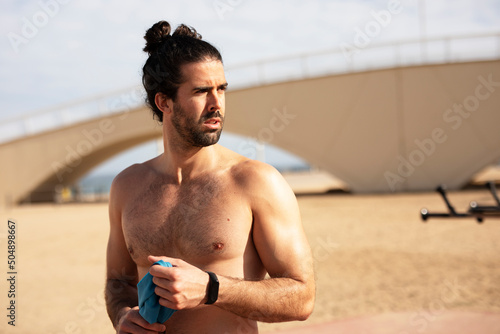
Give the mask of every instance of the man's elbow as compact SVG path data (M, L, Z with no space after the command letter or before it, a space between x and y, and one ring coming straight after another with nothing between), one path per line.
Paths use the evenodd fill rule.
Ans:
M300 321L304 321L308 319L312 313L314 308L315 300L315 286L313 285L308 287L303 298L299 312L297 314L297 318L296 320Z
M303 304L300 311L297 316L298 316L297 319L299 321L304 321L308 319L312 313L314 308L314 297L313 295L308 301Z

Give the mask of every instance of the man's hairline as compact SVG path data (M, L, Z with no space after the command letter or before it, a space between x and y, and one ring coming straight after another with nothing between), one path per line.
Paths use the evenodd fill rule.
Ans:
M222 59L220 59L212 57L204 57L202 60L190 62L182 63L184 64L179 65L181 76L181 81L177 86L176 84L175 92L175 96L171 97L166 96L166 97L171 99L173 101L171 102L176 102L178 93L178 91L181 85L187 81L182 70L183 67L189 64L200 63L204 62L215 61L220 62L222 66L224 64L223 63ZM165 94L161 92L158 93L161 93L165 95ZM227 87L227 82L225 84Z

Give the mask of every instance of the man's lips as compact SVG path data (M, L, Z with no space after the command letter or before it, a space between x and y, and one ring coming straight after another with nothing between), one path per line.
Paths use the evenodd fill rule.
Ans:
M221 120L218 118L212 118L207 120L206 120L203 124L208 127L213 129L217 129L221 123Z

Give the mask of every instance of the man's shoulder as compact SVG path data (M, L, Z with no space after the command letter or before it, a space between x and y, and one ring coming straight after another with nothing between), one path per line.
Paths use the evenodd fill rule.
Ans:
M248 180L253 181L256 179L265 177L277 173L279 174L275 168L263 162L246 157L222 146L218 145L218 150L219 162L224 169L228 171L230 176L241 182Z
M134 164L128 167L116 175L112 182L111 189L111 197L121 197L125 196L130 193L131 190L136 190L141 185L145 183L145 180L152 171L152 168L149 161L146 162Z
M138 179L144 176L144 173L150 169L146 163L136 163L126 168L116 175L113 181L113 184L120 185L125 185Z
M272 166L263 162L246 158L239 161L231 167L231 174L236 183L248 191L253 190L259 191L272 188L285 186L286 184L280 172Z
M249 179L262 178L269 177L280 173L272 166L268 164L261 161L246 158L240 160L232 166L232 171L241 177L245 179Z
M232 171L233 180L242 197L247 199L252 209L261 212L267 212L268 209L278 204L287 207L296 201L293 191L288 183L277 169L270 165L260 161L247 159L233 166Z

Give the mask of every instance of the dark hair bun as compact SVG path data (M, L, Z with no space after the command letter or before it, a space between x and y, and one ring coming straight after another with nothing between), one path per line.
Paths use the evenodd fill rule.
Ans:
M188 37L197 39L201 40L202 36L193 28L183 24L179 25L175 31L171 36L171 27L169 23L165 21L159 21L153 25L150 29L148 29L144 37L146 41L146 46L142 49L150 55L156 52L164 41L172 37Z
M169 23L165 21L159 21L153 25L150 29L148 29L144 37L146 41L146 46L142 49L150 55L157 51L162 42L171 37L170 33L171 31L171 27Z
M201 40L202 38L202 36L192 27L182 24L180 24L177 28L173 34L174 38L176 36L185 36Z

